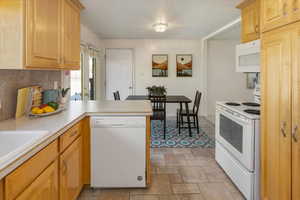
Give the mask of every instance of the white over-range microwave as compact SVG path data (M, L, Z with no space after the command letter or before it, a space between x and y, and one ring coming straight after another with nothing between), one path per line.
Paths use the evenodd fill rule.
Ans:
M236 71L239 72L251 73L252 72L260 72L260 49L261 45L260 40L257 40L247 43L240 44L236 46Z

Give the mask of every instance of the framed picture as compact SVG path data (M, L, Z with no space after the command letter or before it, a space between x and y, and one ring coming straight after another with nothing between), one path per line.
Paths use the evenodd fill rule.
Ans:
M153 54L152 57L152 77L168 77L168 55L166 54Z
M192 77L193 59L193 58L192 54L178 54L176 55L177 77Z

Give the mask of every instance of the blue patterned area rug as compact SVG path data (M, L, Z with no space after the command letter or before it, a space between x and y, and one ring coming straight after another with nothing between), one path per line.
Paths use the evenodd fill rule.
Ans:
M163 128L163 123L160 121L152 121L151 128L152 128L151 139L151 148L206 148L214 148L215 146L215 140L211 138L200 128L200 133L198 134L196 129L192 129L193 135L192 137L189 136L189 132L188 129L181 129L181 133L179 136L179 132L176 126L176 121L174 120L167 120L166 139L165 141L163 137L164 133Z

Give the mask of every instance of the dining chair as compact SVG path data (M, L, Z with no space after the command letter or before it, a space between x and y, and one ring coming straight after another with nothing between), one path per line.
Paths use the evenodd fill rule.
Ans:
M154 120L161 120L159 121L163 122L164 132L164 139L166 139L166 96L150 96L150 98L152 105L153 115L151 117L151 121Z
M193 118L193 119L194 120L189 123L193 123L194 126L191 128L196 128L199 135L200 131L199 124L199 117L198 115L201 101L202 93L198 91L196 91L196 93L193 108L192 110L189 110L189 116ZM183 124L187 124L189 122L185 121L184 122L184 117L188 117L187 113L185 109L179 110L181 109L177 109L177 128L179 128L179 135L181 132L181 128L187 128L183 126L185 125Z
M115 102L116 101L120 101L120 95L119 91L117 91L113 93L114 97Z

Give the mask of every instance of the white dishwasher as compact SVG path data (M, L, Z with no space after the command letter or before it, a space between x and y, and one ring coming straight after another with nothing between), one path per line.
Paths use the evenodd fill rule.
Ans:
M146 170L146 117L103 117L93 116L91 119L91 187L98 188L133 188L146 187L146 182L145 178Z

